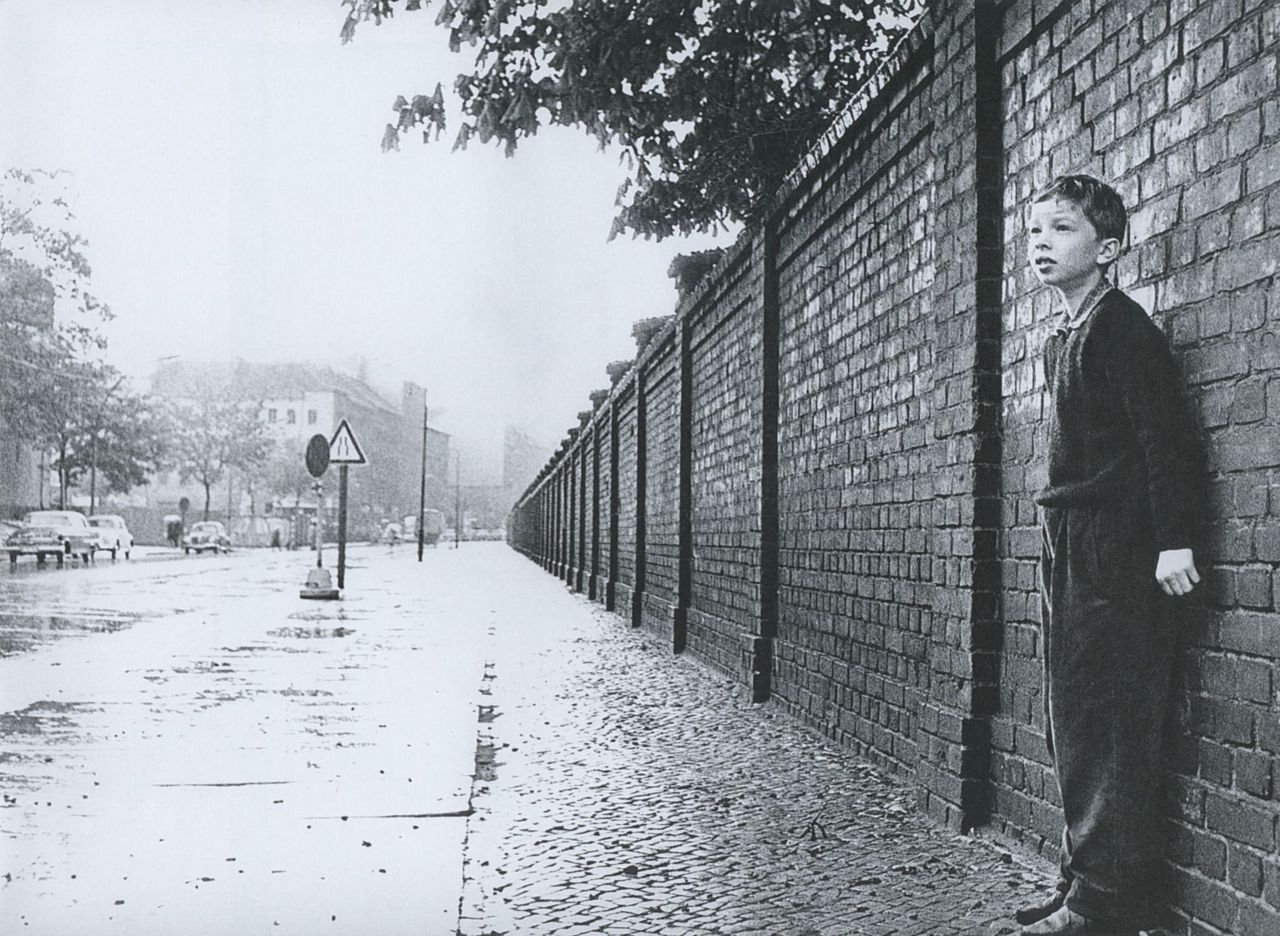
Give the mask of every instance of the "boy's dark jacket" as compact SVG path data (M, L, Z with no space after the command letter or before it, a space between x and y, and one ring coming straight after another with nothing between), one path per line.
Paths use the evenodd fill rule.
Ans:
M1131 504L1147 515L1157 551L1192 548L1198 532L1203 464L1198 433L1187 411L1181 377L1165 336L1136 302L1114 287L1106 292L1091 315L1074 328L1060 328L1045 342L1044 358L1046 381L1050 394L1050 443L1047 485L1036 501L1050 507L1097 506L1142 500L1146 504Z

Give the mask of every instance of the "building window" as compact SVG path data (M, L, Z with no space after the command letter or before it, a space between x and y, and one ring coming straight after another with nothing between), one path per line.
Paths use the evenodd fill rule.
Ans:
M287 417L286 422L291 425L296 423L296 411L290 408L287 412Z
M317 421L318 415L316 409L309 409L307 419L308 425L314 425Z
M269 423L276 423L278 416L278 411L274 408L269 408L267 415L267 419Z

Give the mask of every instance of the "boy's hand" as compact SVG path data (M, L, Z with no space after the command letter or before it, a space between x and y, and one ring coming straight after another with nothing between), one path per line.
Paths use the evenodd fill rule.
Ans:
M1196 584L1200 582L1200 576L1194 564L1193 553L1191 549L1164 550L1159 553L1155 576L1165 593L1174 596L1181 596L1190 593Z

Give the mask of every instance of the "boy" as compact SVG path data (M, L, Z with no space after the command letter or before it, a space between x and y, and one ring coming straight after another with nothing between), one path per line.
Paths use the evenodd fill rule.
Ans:
M1198 437L1185 412L1180 376L1164 337L1138 304L1108 282L1107 272L1119 254L1128 217L1115 190L1088 175L1059 177L1034 200L1029 225L1028 257L1037 278L1057 292L1063 315L1043 352L1049 408L1048 484L1036 500L1043 508L1042 594L1047 732L1065 815L1060 882L1052 900L1018 912L1024 935L1127 936L1136 935L1159 858L1162 740L1175 642L1162 597L1187 595L1201 579L1194 564L1192 537L1200 471Z

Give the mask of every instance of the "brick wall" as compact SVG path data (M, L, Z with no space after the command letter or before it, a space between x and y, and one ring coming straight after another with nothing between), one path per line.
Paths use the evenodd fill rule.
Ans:
M592 428L597 438L598 469L597 474L597 492L594 508L599 518L598 552L596 564L597 587L592 597L603 603L607 603L610 595L609 588L612 548L612 473L613 469L612 446L612 423L609 417L609 406L598 407Z
M928 422L932 376L933 316L928 312L933 260L929 218L933 184L930 153L929 48L924 45L887 91L888 107L873 113L826 171L813 174L795 196L779 228L780 339L778 452L780 536L778 629L774 694L794 715L885 765L906 773L915 767L920 697L928 691L927 635L931 620L932 576L927 528L932 499Z
M646 487L645 586L641 608L641 622L671 639L678 582L678 555L679 501L678 497L679 405L680 383L678 345L672 330L658 339L662 345L646 365Z
M691 325L692 409L690 430L692 453L691 506L692 595L688 612L687 645L690 651L728 674L738 674L743 664L740 656L757 629L760 618L760 499L761 454L758 440L762 414L763 351L760 327L760 272L749 249L740 251L688 313Z
M1048 330L1051 306L1029 273L1019 228L1033 190L1055 173L1085 171L1107 179L1119 189L1131 211L1130 245L1117 267L1117 282L1143 305L1167 334L1182 365L1209 454L1209 535L1196 557L1206 582L1178 625L1184 646L1169 766L1169 849L1176 932L1280 933L1276 770L1280 733L1275 681L1280 635L1273 593L1280 553L1280 496L1271 495L1280 458L1280 297L1274 277L1280 245L1280 105L1276 96L1280 9L1276 3L1108 3L1095 14L1067 5L1038 14L1031 3L1014 4L1004 15L1001 55L1005 189L1002 581L1004 617L1000 712L992 739L997 822L1045 853L1055 852L1059 830L1058 800L1043 736L1036 578L1039 538L1032 496L1044 479L1043 374L1037 352Z
M615 496L617 505L616 574L613 579L615 602L614 610L626 620L632 620L636 576L637 510L636 483L638 462L637 455L637 425L636 374L632 373L621 389L620 398L612 404L617 410L617 490Z
M1032 193L1056 174L1086 170L1114 183L1131 209L1130 240L1116 278L1154 317L1174 346L1208 450L1207 533L1196 558L1206 581L1175 623L1182 645L1168 756L1168 931L1187 935L1280 933L1280 614L1280 285L1280 3L1252 1L935 2L927 18L786 182L762 227L750 230L679 304L676 321L640 348L636 364L601 401L578 441L600 438L600 483L588 482L580 523L600 510L600 579L616 557L616 612L670 634L672 645L749 684L754 694L914 781L928 813L957 828L981 826L1048 856L1056 852L1062 818L1044 736L1038 584L1039 529L1034 496L1045 480L1044 376L1038 357L1054 309L1027 269L1022 227ZM554 458L521 500L511 525L515 547L546 563L565 520L562 475L582 467L569 452Z

